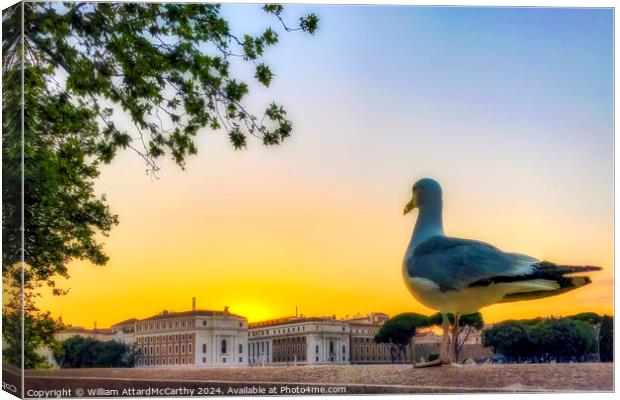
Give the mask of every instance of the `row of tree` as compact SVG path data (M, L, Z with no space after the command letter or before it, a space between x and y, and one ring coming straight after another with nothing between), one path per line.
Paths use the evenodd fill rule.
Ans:
M490 346L494 352L504 354L509 361L516 362L532 361L537 362L548 362L552 360L557 362L580 361L587 361L591 355L596 354L602 362L613 362L613 317L607 316L600 316L594 313L583 313L562 318L541 318L522 320L510 320L499 323L490 328L483 331L483 342L485 346Z
M414 313L404 313L395 316L387 320L380 329L375 336L375 342L385 344L389 346L392 363L401 362L405 362L406 358L406 348L411 345L413 339L419 329L442 326L442 313L436 313L430 316ZM456 340L451 341L451 345L457 360L464 344L472 331L482 329L484 325L484 321L482 315L478 312L461 316L459 320L459 327ZM453 323L455 317L451 314L447 314L451 323Z
M136 353L133 347L117 341L101 341L90 338L86 338L78 336L74 336L62 342L54 349L53 356L58 365L62 368L101 368L124 367L134 367Z
M520 320L507 320L483 330L484 322L481 314L477 313L465 315L460 318L458 334L455 340L449 340L457 359L470 334L475 330L482 330L483 345L491 348L496 353L501 353L511 362L551 362L585 361L595 357L602 362L613 362L613 317L605 315L601 316L595 313L587 312L560 318L551 317ZM392 362L405 362L407 350L419 329L442 326L442 318L440 312L430 316L414 313L402 313L387 320L375 336L375 342L389 345ZM449 314L450 323L453 323L453 315Z

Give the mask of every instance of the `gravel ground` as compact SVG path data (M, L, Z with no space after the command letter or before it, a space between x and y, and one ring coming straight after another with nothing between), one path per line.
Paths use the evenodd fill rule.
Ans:
M409 392L423 391L427 390L452 392L469 391L613 391L613 364L583 363L585 364L521 364L456 366L413 369L411 365L344 365L253 367L208 368L104 369L76 369L26 372L27 381L34 382L58 378L64 380L77 378L84 382L87 378L122 379L133 379L145 382L164 380L178 382L196 381L209 382L266 383L295 383L349 385L358 387L357 392L365 392L359 387L368 386L385 387L390 386Z

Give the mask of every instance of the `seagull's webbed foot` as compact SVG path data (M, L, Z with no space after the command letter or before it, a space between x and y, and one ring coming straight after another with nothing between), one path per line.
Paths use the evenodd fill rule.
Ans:
M450 358L450 357L439 358L440 362L441 360L441 365L452 365L453 362L452 361Z
M438 358L438 359L431 361L420 363L416 363L413 368L439 367L437 366L448 366L452 364L451 360L447 358Z

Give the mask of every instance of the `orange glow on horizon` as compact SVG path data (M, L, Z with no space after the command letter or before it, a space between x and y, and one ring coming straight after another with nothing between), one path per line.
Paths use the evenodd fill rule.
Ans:
M413 218L402 216L401 210L410 189L406 186L389 195L371 190L361 194L360 187L339 187L328 181L324 185L276 176L245 178L242 162L224 172L215 171L217 160L202 169L189 167L186 173L169 166L160 180L153 182L142 175L139 162L127 153L120 162L109 167L98 183L98 190L107 193L113 210L119 214L120 223L105 241L110 260L106 266L98 267L82 261L73 262L69 267L70 279L58 286L71 289L67 296L55 297L44 291L39 306L75 326L107 326L128 318L144 318L164 310L187 311L195 295L199 309L222 309L228 305L231 312L245 316L252 322L294 314L297 305L300 314L349 316L377 311L391 315L411 311L429 314L435 312L420 305L410 296L401 280L401 261L413 227ZM447 234L487 241L505 250L521 252L560 263L600 265L605 271L590 274L594 283L571 293L540 300L496 305L482 310L486 322L591 311L613 314L613 250L611 221L604 230L578 220L566 221L557 209L544 212L526 203L521 211L504 212L505 204L480 204L475 210L470 203L453 201L460 196L446 187L445 224ZM570 229L575 223L581 223L587 238Z

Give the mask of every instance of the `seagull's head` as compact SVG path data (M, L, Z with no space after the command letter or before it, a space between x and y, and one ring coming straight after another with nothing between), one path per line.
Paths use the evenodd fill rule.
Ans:
M442 189L438 182L429 178L424 178L419 180L413 185L412 192L412 198L407 204L404 209L404 214L406 215L415 208L421 209L430 206L437 206L441 204L442 198Z

